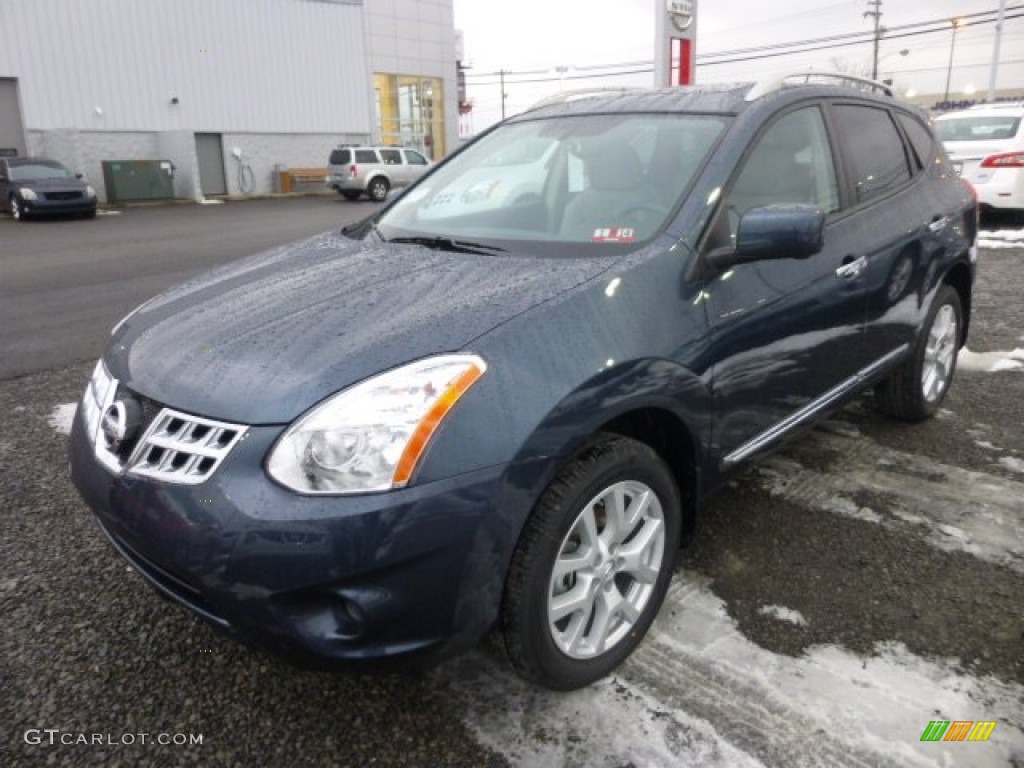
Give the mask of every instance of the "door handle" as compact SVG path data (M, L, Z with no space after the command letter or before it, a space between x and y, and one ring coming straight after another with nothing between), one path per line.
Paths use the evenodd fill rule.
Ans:
M853 255L849 255L844 257L842 266L836 269L836 276L841 279L853 279L860 275L867 264L867 259L863 256L857 257Z
M949 217L945 216L936 216L928 226L928 229L933 233L939 233L944 229L949 222Z

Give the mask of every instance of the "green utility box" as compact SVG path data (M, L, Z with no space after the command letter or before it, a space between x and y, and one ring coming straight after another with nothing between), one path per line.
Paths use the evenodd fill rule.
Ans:
M173 182L174 166L169 160L116 160L102 162L103 173L108 203L154 200L166 200L174 198Z

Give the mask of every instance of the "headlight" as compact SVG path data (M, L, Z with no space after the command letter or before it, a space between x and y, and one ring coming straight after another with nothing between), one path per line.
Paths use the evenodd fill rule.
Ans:
M90 185L86 185L86 197L93 198L97 197L95 189Z
M455 403L486 371L486 363L475 355L445 355L421 360L373 377L333 396L296 421L277 441L270 453L267 468L272 478L292 490L312 494L338 494L380 491L406 486L431 437Z
M37 193L33 190L29 188L20 188L18 191L20 196L25 200L34 201L38 199Z

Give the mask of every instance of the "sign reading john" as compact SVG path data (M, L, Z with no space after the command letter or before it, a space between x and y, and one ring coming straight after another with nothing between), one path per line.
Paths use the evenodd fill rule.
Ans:
M685 31L692 25L695 14L695 3L691 0L667 0L667 10L670 18L674 26L680 31Z

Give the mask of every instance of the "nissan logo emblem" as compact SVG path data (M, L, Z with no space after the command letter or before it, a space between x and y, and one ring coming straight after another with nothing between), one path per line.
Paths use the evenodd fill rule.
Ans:
M119 447L132 436L139 424L141 415L141 409L137 403L133 401L118 400L108 406L101 417L100 430L105 448L112 453L116 453Z

